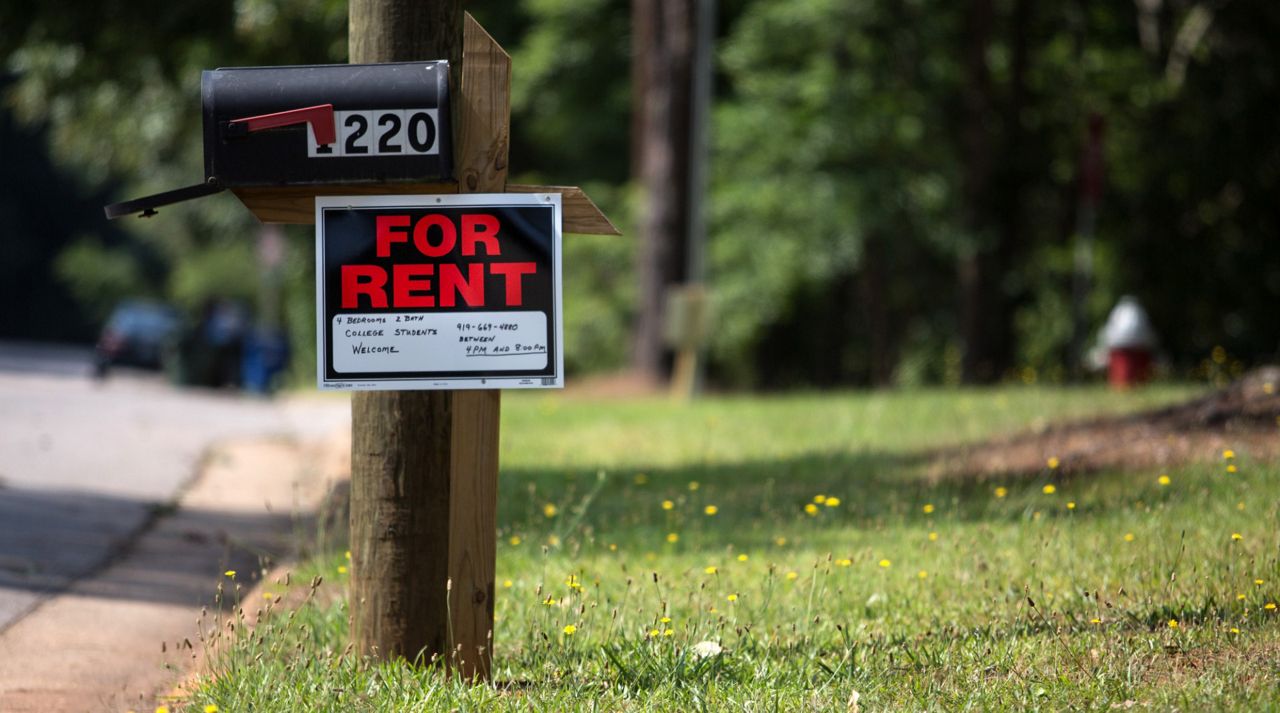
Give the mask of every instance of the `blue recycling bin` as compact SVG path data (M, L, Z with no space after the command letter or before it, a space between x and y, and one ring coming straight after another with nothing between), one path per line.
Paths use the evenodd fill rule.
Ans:
M241 382L244 389L253 393L270 394L276 386L277 377L286 367L288 360L288 344L285 335L280 331L256 329L250 332L246 337L242 354Z

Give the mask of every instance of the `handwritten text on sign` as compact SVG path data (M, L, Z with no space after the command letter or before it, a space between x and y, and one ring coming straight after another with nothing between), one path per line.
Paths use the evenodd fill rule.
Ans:
M319 377L321 388L344 389L496 388L556 387L562 385L559 195L494 195L450 196L375 196L317 199L317 273Z

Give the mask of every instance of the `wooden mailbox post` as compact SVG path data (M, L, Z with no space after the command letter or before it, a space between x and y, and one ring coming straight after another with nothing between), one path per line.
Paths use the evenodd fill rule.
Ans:
M496 520L500 391L477 391L359 391L352 393L351 612L353 641L363 654L428 661L439 659L468 678L488 678L491 672L496 548ZM246 187L231 190L264 223L314 223L314 199L319 196L387 194L435 194L497 192L562 194L564 233L615 234L619 232L578 187L508 185L511 58L469 14L459 14L460 2L380 3L375 0L351 0L350 60L354 63L449 59L454 67L454 182ZM460 63L456 34L447 30L452 18L462 19ZM426 32L414 23L436 23Z

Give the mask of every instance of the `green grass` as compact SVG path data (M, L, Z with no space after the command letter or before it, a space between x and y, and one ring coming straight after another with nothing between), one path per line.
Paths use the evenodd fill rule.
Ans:
M1280 709L1280 619L1264 605L1280 599L1280 466L1236 453L1237 474L1227 474L1221 459L1167 470L1169 485L1159 484L1160 471L1105 472L1065 479L1048 468L1018 480L931 483L920 471L929 450L1065 419L1168 403L1193 392L1166 386L1124 396L1097 390L1016 389L709 399L686 407L659 400L608 401L539 394L506 395L503 426L495 686L470 686L430 669L364 662L347 653L347 604L323 592L342 589L341 555L319 565L331 582L290 616L279 612L211 657L212 670L188 703L193 711L213 702L223 711L478 710L843 710L856 690L863 709L1102 709L1135 704L1181 710ZM725 653L698 659L694 644L716 641Z

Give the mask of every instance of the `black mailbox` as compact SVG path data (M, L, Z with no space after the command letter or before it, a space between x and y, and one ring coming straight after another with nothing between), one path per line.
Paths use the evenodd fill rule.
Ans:
M449 64L445 61L376 64L225 68L202 72L205 183L106 207L108 218L137 213L151 215L156 207L232 188L258 186L374 183L449 180L453 176L449 99Z

